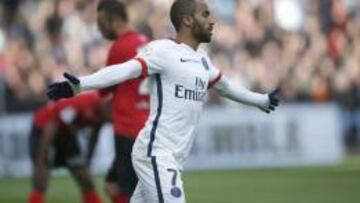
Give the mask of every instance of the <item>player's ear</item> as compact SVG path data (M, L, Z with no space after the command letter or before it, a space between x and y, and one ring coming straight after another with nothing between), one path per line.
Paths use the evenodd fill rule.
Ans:
M194 20L192 16L188 15L183 15L182 20L182 22L185 27L189 27L189 29L192 25L193 23L193 19Z

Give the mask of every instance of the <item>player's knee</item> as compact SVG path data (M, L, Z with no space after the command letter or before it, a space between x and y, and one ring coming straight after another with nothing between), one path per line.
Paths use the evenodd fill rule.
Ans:
M119 189L116 183L112 182L107 182L109 181L105 182L105 184L104 189L106 194L111 197L116 196L118 195Z
M45 175L34 174L33 178L32 182L33 180L32 188L40 192L46 192L47 186L47 176Z
M105 184L104 189L106 194L112 201L113 202L117 202L119 195L119 189L116 183L112 182L110 182L106 181Z
M47 185L46 184L42 184L36 183L33 185L33 189L42 193L45 193L47 189Z
M72 170L75 177L77 181L79 186L80 186L82 191L84 192L89 191L93 191L95 188L95 186L91 176L85 171L87 170L77 170L72 168L73 169L69 169Z
M89 178L84 178L80 180L79 183L83 191L93 191L95 188L93 181Z

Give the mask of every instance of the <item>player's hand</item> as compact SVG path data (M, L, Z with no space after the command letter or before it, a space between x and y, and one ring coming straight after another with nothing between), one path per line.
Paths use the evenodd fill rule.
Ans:
M62 82L57 82L52 84L48 87L47 94L48 97L53 100L57 100L63 98L68 98L73 96L79 92L80 87L80 81L77 77L72 75L68 73L64 73L63 77L64 76L67 80Z
M279 99L279 95L280 89L279 87L277 88L268 94L268 103L266 108L261 108L261 110L267 113L271 113L270 112L275 110L275 109L278 105L280 100Z

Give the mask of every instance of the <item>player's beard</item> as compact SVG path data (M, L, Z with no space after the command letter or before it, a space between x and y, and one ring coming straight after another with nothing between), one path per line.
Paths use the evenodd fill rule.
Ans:
M103 37L108 40L115 40L117 39L117 35L116 31L114 31L109 24L102 24L100 25L99 23L99 29Z
M109 40L116 40L117 39L117 35L116 32L110 31L111 30L103 32L103 37Z
M192 33L195 39L200 43L209 43L211 40L211 36L212 36L211 32L206 30L202 25L195 20L194 23L194 25L192 29Z
M105 39L111 40L115 40L117 37L116 33L109 22L107 18L99 18L98 21L98 28L100 32Z

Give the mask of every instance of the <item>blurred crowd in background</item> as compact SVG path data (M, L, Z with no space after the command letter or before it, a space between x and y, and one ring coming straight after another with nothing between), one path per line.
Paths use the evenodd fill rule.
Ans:
M355 124L360 118L359 112L360 104L360 1L356 0L209 0L216 21L215 32L212 43L206 46L215 64L230 79L256 91L266 92L280 85L283 100L289 102L336 102L343 108L346 122L351 127L349 132L358 131ZM46 101L45 93L47 85L51 82L62 79L62 72L67 71L80 75L92 72L104 66L110 42L103 40L97 28L96 21L98 0L0 0L0 112L19 112L30 111ZM172 0L125 0L128 6L131 25L154 39L174 36L174 30L171 25L168 14ZM208 105L225 104L227 103L210 93Z

